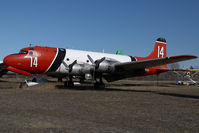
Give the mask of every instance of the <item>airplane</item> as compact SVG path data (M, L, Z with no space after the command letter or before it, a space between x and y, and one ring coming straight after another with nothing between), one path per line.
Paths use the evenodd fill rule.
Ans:
M195 85L198 83L192 79L189 71L185 71L185 73L183 75L183 80L177 80L176 83L178 85Z
M173 70L175 71L172 71L178 75L178 76L183 77L183 80L177 80L176 83L178 85L196 85L197 83L197 82L193 80L194 76L198 75L199 71L199 69L182 69L181 72Z
M74 87L74 78L77 78L81 80L89 80L93 83L95 88L104 88L105 84L103 83L103 79L109 82L115 81L131 77L138 76L145 76L155 74L159 74L168 70L167 64L193 59L198 57L193 55L183 55L167 57L166 42L165 38L158 38L155 44L155 46L152 52L149 56L145 57L129 56L128 55L112 54L96 52L76 50L52 47L32 46L21 49L18 54L12 54L5 57L2 64L6 67L3 68L7 71L10 71L21 74L29 76L36 74L40 74L61 75L66 77L69 79L65 82L65 86L70 87Z

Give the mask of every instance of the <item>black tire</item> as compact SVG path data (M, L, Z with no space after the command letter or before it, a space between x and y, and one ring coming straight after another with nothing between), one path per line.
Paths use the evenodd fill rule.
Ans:
M105 88L105 84L103 83L96 82L94 85L94 88L97 89L104 89Z
M65 83L64 81L64 86L67 87L74 87L74 83L71 81L66 81Z

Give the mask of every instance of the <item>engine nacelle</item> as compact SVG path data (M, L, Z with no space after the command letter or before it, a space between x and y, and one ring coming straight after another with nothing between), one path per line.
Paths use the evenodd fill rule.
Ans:
M112 65L118 62L118 61L110 59L107 59L105 60L99 64L99 66L96 71L101 72L109 73L114 72L114 65Z
M79 64L77 63L73 65L71 69L70 74L77 75L79 75L92 74L94 71L104 73L109 73L114 72L114 64L118 62L118 61L108 58L105 59L105 60L98 64L98 66L94 65L87 64L85 63Z
M76 75L83 75L87 73L90 73L94 70L93 66L92 66L88 64L75 64L74 66L73 64L72 71L69 73Z

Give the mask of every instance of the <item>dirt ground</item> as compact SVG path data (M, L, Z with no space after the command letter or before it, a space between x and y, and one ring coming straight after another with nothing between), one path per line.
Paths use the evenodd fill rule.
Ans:
M100 133L199 133L199 86L179 86L175 85L175 81L169 82L161 82L157 83L153 81L129 81L125 80L108 84L106 89L100 90L96 90L87 85L79 86L72 88L64 88L63 83L52 82L41 84L37 86L31 87L18 88L20 82L15 79L0 79L0 132L5 133L13 133L17 132L24 133Z

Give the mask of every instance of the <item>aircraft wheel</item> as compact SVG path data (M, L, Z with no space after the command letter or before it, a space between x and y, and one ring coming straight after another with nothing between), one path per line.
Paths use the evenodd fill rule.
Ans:
M63 82L62 77L58 77L58 82L62 82L62 80Z
M65 87L74 87L74 83L71 81L66 81L64 84Z
M97 89L104 89L105 88L105 84L103 83L96 82L94 85L94 88Z

